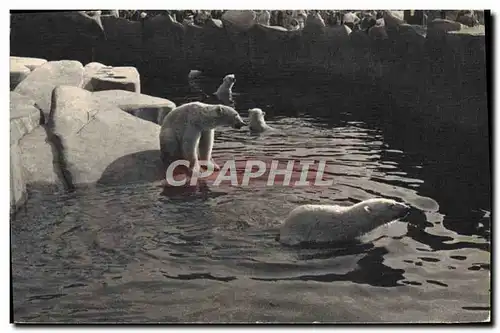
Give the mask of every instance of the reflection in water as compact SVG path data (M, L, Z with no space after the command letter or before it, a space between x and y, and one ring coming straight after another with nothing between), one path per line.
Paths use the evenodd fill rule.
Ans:
M244 306L232 304L236 296L252 286L254 292L263 292L269 303L290 302L300 309L303 296L310 292L300 288L320 288L318 296L331 291L339 297L354 297L367 306L367 312L374 313L381 306L370 308L367 298L388 302L385 295L395 289L400 297L397 307L421 313L422 317L413 319L428 321L430 309L415 304L429 304L429 298L439 294L437 307L458 301L459 307L435 314L434 318L466 318L462 312L484 315L489 308L489 214L489 194L483 184L490 182L486 174L480 175L468 185L468 169L452 169L445 166L462 163L464 157L441 153L432 146L419 147L415 141L407 145L391 139L406 134L373 119L377 104L360 110L356 98L331 89L300 97L298 93L275 96L259 87L243 87L240 79L234 91L246 91L236 96L237 108L243 111L255 106L265 109L268 123L280 132L252 137L246 130L222 129L216 133L214 158L220 165L227 160L270 159L288 159L327 160L327 174L334 178L332 187L270 187L260 186L238 187L206 187L194 192L167 193L155 184L100 186L68 194L48 195L33 189L27 211L21 212L12 224L12 266L15 320L41 321L231 321L231 315L217 317L226 310ZM351 244L339 244L334 248L287 248L274 241L278 224L298 204L313 203L351 204L376 196L402 200L414 208L403 221L379 228ZM272 320L284 321L305 320L310 317L289 310L275 314ZM330 114L329 118L283 116L284 112L301 113L314 108ZM463 179L463 188L482 188L471 192L457 191L460 185L441 182L436 188L436 178ZM230 282L233 295L227 306L214 300ZM272 288L294 283L285 294ZM258 321L259 304L248 306ZM316 304L328 308L325 302L318 298ZM348 302L334 305L349 309ZM283 95L291 98L285 104ZM330 321L336 318L320 317Z

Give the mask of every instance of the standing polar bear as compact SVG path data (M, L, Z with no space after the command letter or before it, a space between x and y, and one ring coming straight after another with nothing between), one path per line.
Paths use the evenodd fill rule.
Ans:
M161 127L159 138L160 142L161 158L166 170L171 163L176 160L183 159L189 161L192 174L199 173L200 169L199 159L206 161L207 167L216 170L220 170L220 168L213 160L211 155L214 141L214 131L216 127L223 126L231 126L238 129L246 125L241 118L237 111L228 106L222 105L212 105L199 102L191 102L175 108L164 118Z
M219 100L220 101L224 104L227 105L231 105L233 102L233 96L232 89L235 83L236 83L236 79L234 74L227 74L223 79L223 81L215 93L214 93Z
M380 198L374 198L363 201L351 206L325 205L302 205L292 210L281 227L278 239L280 243L287 245L298 245L302 243L329 243L343 241L351 241L360 236L378 227L405 216L409 212L410 207L404 204L390 199Z

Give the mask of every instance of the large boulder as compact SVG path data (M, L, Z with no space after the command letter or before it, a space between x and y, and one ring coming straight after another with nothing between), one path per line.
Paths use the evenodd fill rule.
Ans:
M185 25L185 46L186 56L189 60L191 68L204 68L206 72L211 70L216 72L218 70L230 71L228 64L234 63L235 57L235 45L228 36L226 29L216 20L211 19L206 21L203 26L189 25Z
M259 68L265 68L270 71L282 68L284 64L290 65L294 60L296 61L301 46L300 41L300 31L289 31L283 27L275 26L267 26L256 24L248 32L248 39L250 43L249 56L251 64Z
M94 97L92 93L77 87L60 86L53 91L53 103L47 126L53 143L58 145L58 153L64 158L58 159L58 167L72 186L97 183L102 185L121 184L136 182L150 182L164 178L160 160L158 136L161 126L140 119L123 111L117 106Z
M13 90L18 93L26 96L34 100L40 109L44 112L45 116L48 116L50 109L52 92L55 87L61 85L66 85L80 87L83 83L83 67L81 63L77 61L64 60L60 61L51 61L37 68Z
M185 27L181 24L172 19L171 15L158 15L145 20L142 32L143 34L143 42L142 47L143 53L141 57L139 69L141 73L150 77L169 77L183 73L189 70L187 62L182 59L186 59L185 49L189 48L185 45ZM194 60L189 58L190 62Z
M96 61L107 64L112 64L116 66L121 66L133 64L140 64L147 51L143 48L143 32L141 22L132 21L122 18L118 18L111 16L102 17L102 22L106 35L106 40L99 44L95 51L95 58L91 61Z
M66 189L70 188L64 176L56 166L59 160L63 157L58 154L57 143L53 144L50 140L50 133L47 133L46 129L43 125L38 127L20 139L18 143L21 163L23 171L23 178L28 188L34 188L52 191Z
M93 53L93 49L106 38L99 15L90 16L84 12L74 12L51 12L11 14L11 27L10 39L11 55L29 56L51 60L73 59L84 63L88 63L92 61Z
M10 92L10 139L11 145L18 142L22 137L31 132L43 122L42 113L36 106L34 101L28 97L19 94L15 92Z
M381 25L375 25L368 30L368 33L369 37L375 40L383 40L388 39L388 35L385 26Z
M389 35L398 31L400 25L405 23L404 19L404 15L403 11L388 10L384 10L383 13L383 18L385 23L386 29Z
M320 14L321 13L316 12L315 13L311 13L307 15L304 29L312 29L310 28L316 29L320 29L326 27L326 25L323 19Z
M31 72L29 68L25 66L11 62L10 67L10 89L11 91L15 89L19 83L26 79Z
M476 14L475 14L473 10L460 10L457 14L455 21L456 21L466 26L471 27L472 27L479 24L478 18Z
M448 32L456 31L460 31L464 26L460 23L458 22L445 19L435 19L427 23L428 34L431 38L439 36L444 36Z
M21 57L11 56L10 59L10 65L15 64L24 66L28 68L32 71L41 66L45 64L48 61L45 59L35 58L25 57Z
M33 162L40 155L49 162L45 165L45 169L52 170L51 155L50 150L46 150L40 149L38 144L45 145L45 136L39 137L35 132L44 133L43 129L39 126L42 121L42 113L36 106L34 101L28 97L19 94L11 91L10 96L10 200L11 214L14 214L25 202L27 198L27 185L30 180ZM26 142L29 142L28 149L32 149L32 160L25 163ZM39 138L34 142L26 138L31 136ZM36 161L35 164L44 165L42 161Z
M99 63L94 62L86 65L84 68L84 88L89 91L122 90L140 93L140 77L139 73L135 67L113 67L104 65Z
M10 145L10 214L12 215L25 203L27 198L26 183L24 175L24 170L21 158L21 151L18 144L14 143L13 145Z
M121 109L126 112L142 119L161 125L164 117L172 110L176 107L175 103L163 98L156 97L143 94L132 93L124 90L111 90L107 91L95 92L93 95L96 100L100 103L109 103L120 108Z

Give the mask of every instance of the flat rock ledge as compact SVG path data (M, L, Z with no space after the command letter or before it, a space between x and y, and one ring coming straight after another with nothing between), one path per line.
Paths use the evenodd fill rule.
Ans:
M124 111L137 117L160 125L167 114L177 106L172 102L166 99L156 97L143 94L138 94L123 90L109 90L107 91L94 92L94 96L102 103L110 103L118 107Z
M61 157L58 167L61 169L61 173L66 175L65 180L67 187L76 186L80 184L96 183L101 184L121 184L137 182L151 182L162 178L158 139L160 126L143 120L125 112L115 104L95 96L91 92L75 87L59 86L53 92L53 104L47 124L50 132L49 140L57 144L58 153Z
M139 73L135 67L117 67L107 66L97 62L93 62L86 65L84 69L84 88L89 91L119 90L123 90L138 93L140 93L140 77Z
M175 107L174 103L165 99L121 90L90 92L80 87L60 85L54 88L49 99L41 93L33 93L28 97L15 91L11 93L11 146L10 150L11 190L11 214L15 213L27 200L29 191L33 188L51 191L66 190L74 190L81 187L119 185L135 183L148 183L161 180L164 176L160 159L158 135L161 127L155 123ZM40 101L51 104L46 116L42 109L37 106ZM141 114L149 120L140 119ZM34 90L26 89L29 93Z

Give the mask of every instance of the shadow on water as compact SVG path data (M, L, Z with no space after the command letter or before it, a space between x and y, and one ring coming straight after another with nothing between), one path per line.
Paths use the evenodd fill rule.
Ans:
M180 302L189 298L188 310L202 304L216 312L220 303L209 301L222 285L229 285L235 296L253 280L257 293L273 283L268 299L277 302L285 296L272 289L287 283L302 283L307 289L324 282L325 292L334 287L339 297L359 293L355 285L363 285L365 295L377 298L396 290L410 300L400 299L402 307L411 309L419 302L428 304L428 288L446 288L446 294L440 294L441 299L465 304L462 310L487 308L489 276L490 180L487 170L488 148L470 149L466 142L483 145L483 138L448 131L441 133L408 122L404 112L391 97L359 85L343 83L297 85L275 81L258 84L241 78L235 73L238 80L234 89L236 108L245 116L248 108L262 107L270 125L280 130L279 134L252 136L248 132L225 128L216 132L214 158L220 165L227 161L303 159L328 162L325 173L335 181L330 187L203 185L195 189L160 189L157 181L162 178L158 151L152 150L123 157L109 165L96 186L69 194L51 194L32 187L27 208L12 223L12 257L15 318L40 321L113 318L128 318L132 320L165 320L165 315L154 309L168 309L170 320L185 321L184 312L176 313ZM319 248L289 248L274 241L279 225L291 209L301 204L317 203L349 205L373 197L395 198L414 207L406 218L375 230L356 242ZM145 78L143 92L168 98L178 105L196 97L189 85L177 85ZM199 83L206 96L217 89L221 78L205 78ZM287 294L302 300L301 290L287 290Z
M96 184L110 186L124 184L131 184L140 182L147 183L158 181L163 179L164 175L162 171L163 167L160 158L160 150L149 150L127 155L120 158L111 163L104 171L97 183Z

